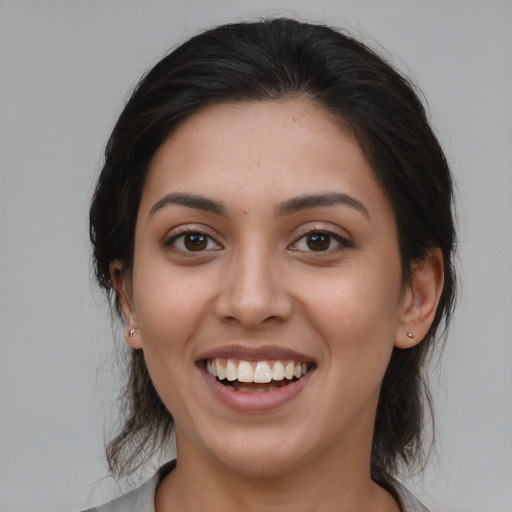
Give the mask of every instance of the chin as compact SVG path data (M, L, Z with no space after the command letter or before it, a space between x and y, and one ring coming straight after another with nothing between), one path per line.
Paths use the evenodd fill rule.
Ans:
M303 464L307 451L304 440L295 439L289 435L283 435L283 431L275 432L252 433L229 435L230 441L222 440L222 444L209 449L216 461L229 470L239 474L258 477L268 477L286 474L296 470L298 466Z

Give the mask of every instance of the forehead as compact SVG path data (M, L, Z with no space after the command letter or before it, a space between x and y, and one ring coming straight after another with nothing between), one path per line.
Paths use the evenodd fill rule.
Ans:
M175 191L198 193L240 205L264 201L269 204L281 202L285 198L310 193L342 192L360 196L370 210L386 200L371 168L355 138L338 124L334 118L312 102L302 99L247 103L223 103L210 106L192 115L171 134L158 150L153 160L143 193L143 203L149 198L154 201L164 193Z

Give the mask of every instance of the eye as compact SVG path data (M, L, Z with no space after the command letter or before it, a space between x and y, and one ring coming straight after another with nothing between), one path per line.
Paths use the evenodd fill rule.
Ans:
M171 247L179 251L186 252L202 252L212 250L218 250L222 248L216 241L207 234L199 231L185 231L187 232L177 234L168 239L165 243L166 247Z
M298 238L290 247L293 250L309 252L325 252L342 248L351 247L352 243L337 234L331 232L314 230Z

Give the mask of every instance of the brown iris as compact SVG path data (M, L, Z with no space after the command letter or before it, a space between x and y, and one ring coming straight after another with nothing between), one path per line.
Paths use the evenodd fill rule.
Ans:
M307 241L306 241L308 248L314 251L323 251L328 250L331 242L330 235L323 233L314 233L307 236Z
M208 238L206 235L199 233L189 233L184 236L183 242L188 251L201 251L206 249L208 242Z

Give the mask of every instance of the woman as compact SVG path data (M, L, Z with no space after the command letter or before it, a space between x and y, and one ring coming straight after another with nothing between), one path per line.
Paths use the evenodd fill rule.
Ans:
M126 420L122 430L106 449L111 470L119 477L130 473L167 445L173 427L176 434L177 460L164 466L150 482L96 511L257 510L416 511L427 510L392 477L421 463L423 410L431 404L422 369L442 326L448 325L454 300L452 184L447 163L411 85L377 55L358 42L330 28L281 19L219 27L196 36L165 57L142 79L121 115L109 141L91 209L91 234L96 274L124 322L124 338L132 350L125 400Z

